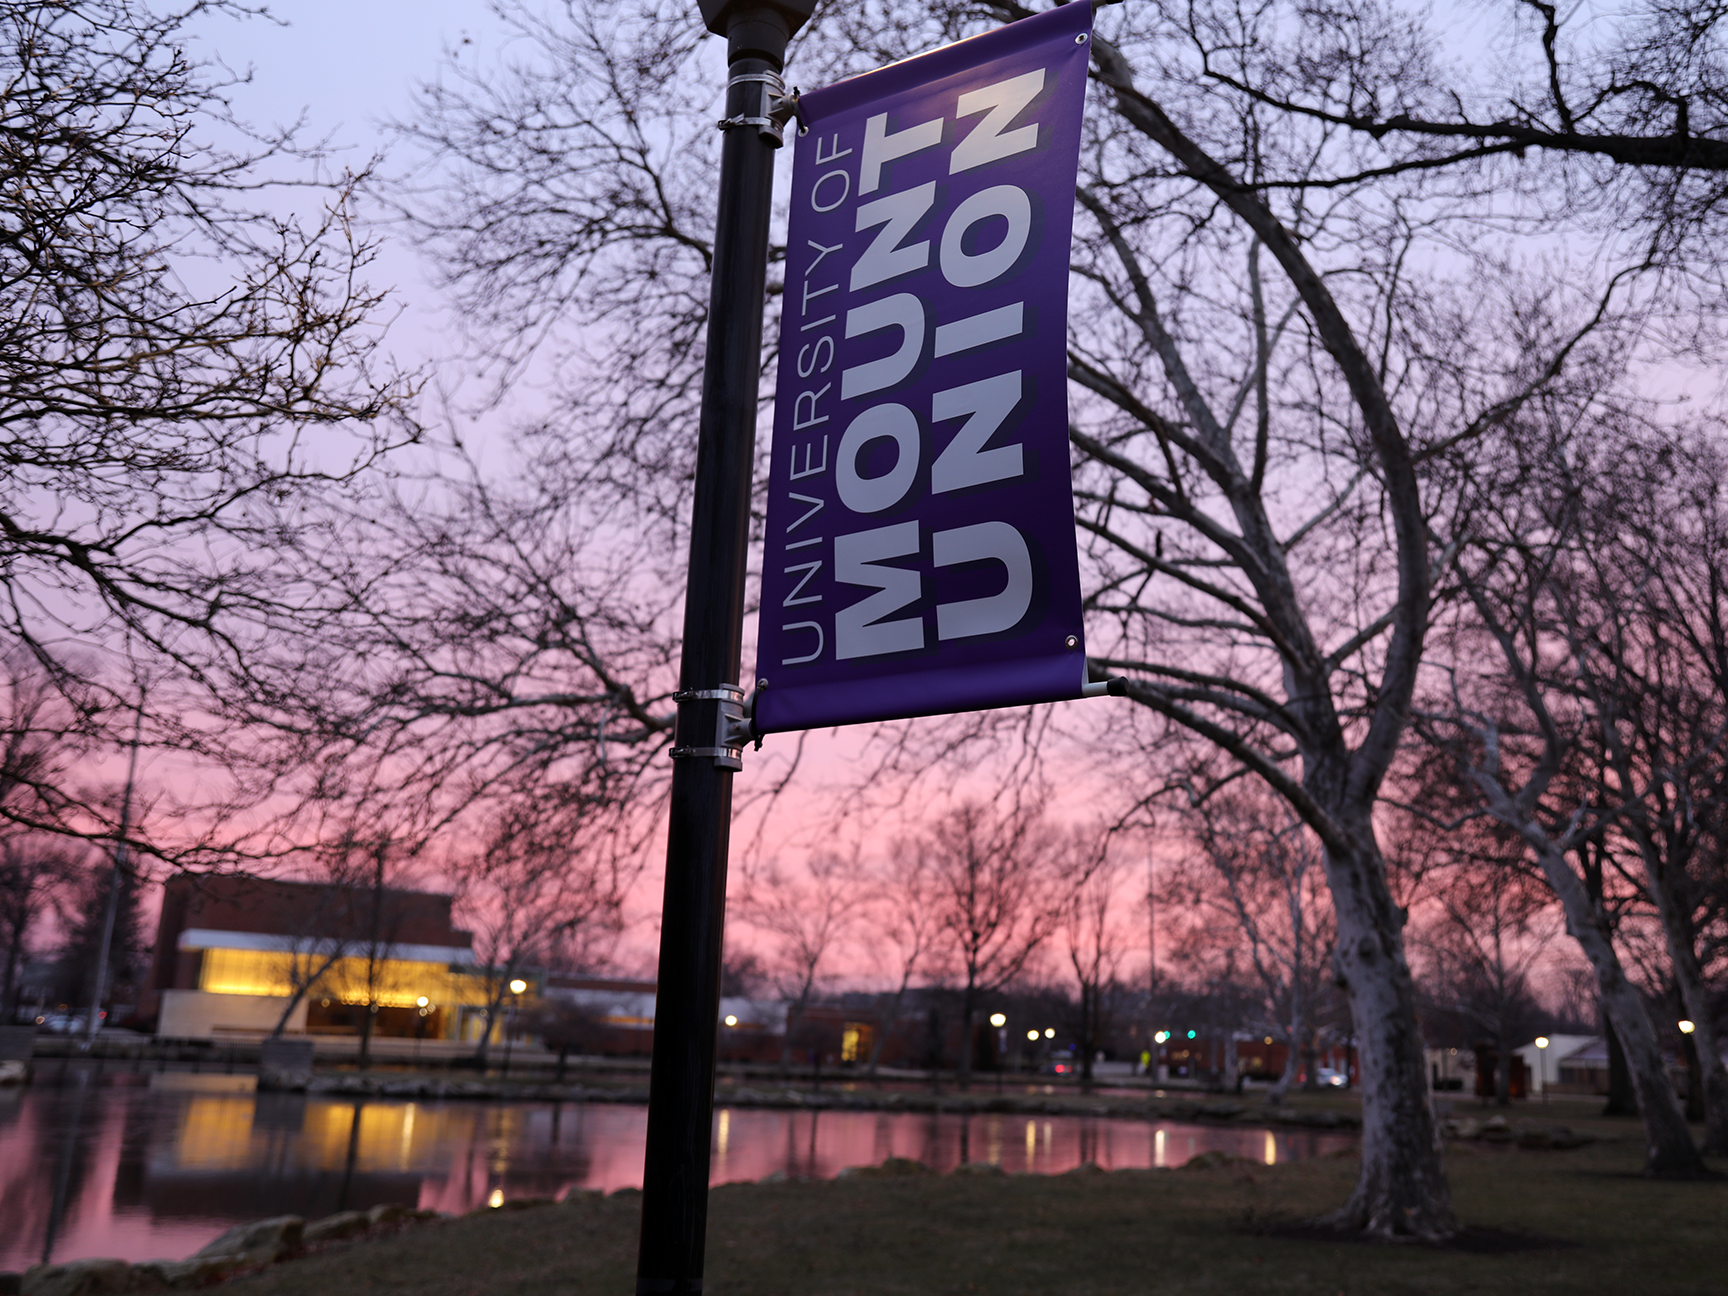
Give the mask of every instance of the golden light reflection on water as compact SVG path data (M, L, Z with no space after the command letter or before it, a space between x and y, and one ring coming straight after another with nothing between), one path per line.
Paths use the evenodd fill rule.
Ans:
M64 1183L65 1220L56 1232L55 1257L186 1254L209 1239L185 1235L185 1219L236 1221L268 1214L324 1212L394 1200L462 1213L495 1198L560 1195L571 1184L609 1189L640 1184L646 1112L623 1104L513 1107L213 1091L248 1077L172 1076L149 1089L105 1088L100 1125L89 1097L43 1088L7 1096L34 1142L24 1174L38 1201L53 1202L56 1183ZM1268 1163L1323 1154L1353 1142L1345 1136L1154 1125L1135 1120L1087 1122L989 1114L981 1126L953 1115L824 1112L819 1126L804 1112L723 1108L714 1130L725 1179L758 1178L774 1171L830 1177L849 1165L878 1164L888 1156L911 1156L943 1170L986 1149L990 1160L1015 1169L1057 1174L1088 1158L1109 1167L1180 1165L1201 1150L1217 1149ZM17 1268L41 1258L47 1216L26 1236L0 1237L0 1268ZM0 1129L0 1166L16 1154ZM114 1231L123 1210L130 1232Z
M512 1107L494 1109L488 1113L488 1138L489 1146L488 1165L493 1173L502 1175L508 1171L513 1142L522 1119L521 1111Z
M249 1095L195 1095L187 1104L176 1142L177 1161L180 1165L205 1169L241 1169L253 1164L251 1140L255 1099Z
M360 1106L357 1138L355 1128L356 1104L337 1102L307 1103L296 1139L296 1162L313 1169L342 1169L348 1160L352 1140L355 1168L364 1171L405 1171L421 1167L437 1146L458 1137L471 1123L472 1114L423 1109L417 1104ZM257 1099L251 1095L198 1094L187 1102L175 1139L175 1163L204 1170L246 1170L264 1162L271 1133L256 1126ZM507 1161L511 1122L506 1120L492 1159Z

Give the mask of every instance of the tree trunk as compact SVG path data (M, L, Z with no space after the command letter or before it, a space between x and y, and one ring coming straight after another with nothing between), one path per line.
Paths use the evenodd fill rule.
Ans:
M779 1065L783 1080L789 1078L790 1071L793 1034L797 1025L797 1014L792 1004L788 1003L782 1038L782 1050Z
M475 1054L476 1069L483 1076L488 1065L490 1040L501 1008L502 995L495 1000L489 996L486 1011Z
M272 1039L280 1037L284 1032L287 1024L299 1002L308 994L310 990L335 964L341 956L340 952L328 957L317 972L306 978L296 986L270 1035Z
M1606 1102L1601 1115L1606 1116L1638 1116L1638 1109L1630 1072L1623 1049L1605 1006L1599 1002L1599 1012L1608 1055L1608 1092Z
M1511 1084L1514 1068L1514 1056L1508 1044L1509 1037L1502 1031L1495 1034L1495 1045L1497 1062L1495 1080L1495 1106L1509 1107L1511 1103Z
M1706 1107L1699 1055L1695 1034L1682 1034L1682 1051L1687 1081L1687 1086L1683 1110L1688 1122L1701 1123L1706 1120Z
M1351 856L1328 850L1325 868L1338 922L1335 967L1350 1004L1361 1055L1362 1172L1348 1202L1327 1220L1338 1227L1386 1236L1445 1239L1458 1231L1427 1084L1423 1043L1417 1023L1415 985L1403 950L1402 916L1388 885L1366 812L1351 834L1359 844Z
M18 1015L20 988L18 978L18 965L22 940L15 937L9 946L6 962L3 994L0 994L0 1002L5 1002L6 1024L14 1024Z
M1605 921L1591 905L1583 883L1552 842L1526 822L1522 833L1533 848L1548 881L1563 905L1568 930L1591 964L1597 980L1599 999L1624 1054L1646 1133L1647 1150L1644 1170L1647 1175L1677 1178L1699 1178L1707 1173L1665 1072L1657 1037L1640 995L1627 978L1609 937Z
M1266 1098L1266 1104L1273 1106L1284 1103L1293 1084L1298 1065L1298 1046L1299 1034L1293 1024L1288 1041L1286 1059L1278 1078L1269 1089Z
M281 1037L296 1007L306 992L306 987L301 987L291 995L269 1036L270 1039L277 1039Z
M889 1035L898 1024L906 987L904 982L899 990L891 996L879 996L878 1029L873 1040L867 1067L867 1074L872 1077L876 1076L881 1056ZM880 1006L885 999L888 1005L884 1011Z
M1094 1077L1094 1056L1100 1031L1099 1024L1098 994L1097 989L1081 984L1081 1070L1082 1092L1091 1093Z
M1704 1109L1695 1117L1703 1120L1706 1128L1702 1151L1707 1156L1728 1156L1728 1070L1723 1064L1714 1027L1713 1006L1696 953L1696 941L1685 903L1665 871L1651 866L1651 858L1646 855L1647 877L1661 917L1675 982L1687 1018L1695 1025L1686 1042L1693 1051L1691 1060L1692 1096ZM1689 1100L1688 1115L1693 1114Z
M976 987L969 981L963 999L962 1014L961 1051L959 1075L959 1087L962 1092L967 1091L971 1078L974 1046L973 1033L973 1024L975 1009Z
M361 1028L361 1035L357 1063L358 1070L364 1071L368 1069L370 1047L377 1005L370 998L364 1006L364 1013Z

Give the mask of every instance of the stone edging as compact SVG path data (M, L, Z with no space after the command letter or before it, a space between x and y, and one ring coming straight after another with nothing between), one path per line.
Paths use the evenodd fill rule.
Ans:
M421 1211L390 1202L364 1211L346 1211L310 1222L299 1216L287 1215L235 1225L185 1260L151 1260L133 1264L112 1258L91 1258L33 1266L22 1273L0 1273L0 1296L96 1296L108 1293L145 1293L202 1288L304 1253L309 1247L441 1216L435 1211Z
M33 1267L21 1274L0 1274L0 1296L96 1296L107 1293L142 1293L205 1287L306 1253L309 1248L426 1220L455 1217L386 1203L366 1211L346 1211L308 1223L300 1216L284 1216L235 1225L185 1261L128 1262L94 1258ZM1542 1126L1522 1121L1511 1127L1501 1116L1484 1122L1447 1120L1443 1130L1450 1138L1517 1143L1520 1147L1558 1150L1579 1147L1597 1140L1559 1125ZM879 1165L845 1167L835 1177L835 1182L863 1179L922 1177L933 1173L927 1165L909 1158L891 1157ZM523 1196L469 1212L476 1215L560 1205L576 1206L609 1196L601 1189L571 1188L562 1199ZM1267 1169L1262 1162L1217 1151L1196 1155L1175 1171L1204 1171L1238 1166ZM1055 1177L1082 1177L1108 1173L1142 1174L1171 1172L1137 1167L1111 1171L1087 1161ZM1008 1174L998 1164L968 1161L950 1172L955 1177L1000 1177ZM776 1170L753 1184L768 1185L804 1182ZM1198 1104L1178 1103L1170 1118L1189 1120ZM1229 1120L1241 1107L1213 1105L1214 1119ZM1300 1113L1338 1118L1323 1128L1351 1128L1340 1113ZM619 1188L610 1197L640 1197L640 1188ZM715 1189L755 1186L747 1181L713 1185Z
M284 1261L295 1259L326 1243L397 1231L394 1226L455 1217L388 1203L365 1211L348 1211L309 1222L298 1216L283 1216L235 1225L185 1261L154 1260L132 1264L118 1259L90 1258L32 1267L21 1274L0 1274L0 1296L104 1296L109 1293L142 1293L201 1288ZM608 1195L601 1189L571 1188L563 1198L525 1197L506 1200L497 1207L480 1207L469 1214L480 1215L552 1206L578 1206L610 1197L640 1197L639 1188L621 1188ZM863 1179L922 1177L934 1174L927 1165L909 1158L891 1157L879 1165L844 1167L833 1182ZM1203 1170L1261 1163L1212 1151L1195 1157L1180 1170ZM1008 1173L993 1163L971 1161L952 1170L954 1177L1004 1177ZM715 1189L805 1182L778 1170L757 1181L714 1185ZM1111 1172L1089 1161L1063 1173L1073 1177L1111 1173L1155 1173L1137 1169Z

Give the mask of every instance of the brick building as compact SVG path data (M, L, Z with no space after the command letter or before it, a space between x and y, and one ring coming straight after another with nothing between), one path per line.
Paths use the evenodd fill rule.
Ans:
M482 970L475 967L471 934L452 926L450 895L265 879L242 874L179 875L166 882L153 962L138 1014L162 1036L198 1039L226 1032L272 1031L297 994L286 1029L297 1034L358 1035L367 1003L376 1004L373 1034L426 1039L475 1039L481 1028L486 985Z

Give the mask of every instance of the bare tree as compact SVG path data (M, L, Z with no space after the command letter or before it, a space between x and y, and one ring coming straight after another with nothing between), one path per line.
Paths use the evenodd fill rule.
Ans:
M1515 356L1496 346L1517 321L1519 277L1487 254L1458 271L1461 255L1497 218L1493 203L1431 193L1423 173L1377 177L1361 165L1362 140L1211 76L1195 31L1258 50L1273 11L1205 6L1100 9L1083 180L1070 375L1080 395L1072 428L1097 670L1130 676L1130 695L1155 721L1134 733L1156 741L1169 725L1219 749L1278 793L1319 841L1338 919L1337 970L1352 1004L1363 1055L1365 1128L1362 1179L1336 1222L1379 1234L1443 1237L1456 1228L1433 1128L1402 922L1374 825L1375 806L1402 739L1435 593L1429 522L1452 501L1449 455L1544 391L1587 337L1609 325L1622 280L1591 283L1570 326L1538 334ZM575 446L560 471L602 495L640 497L647 555L667 552L692 435L694 355L709 248L701 111L680 112L701 37L688 17L619 0L543 12L505 3L524 38L516 64L495 73L460 71L428 95L417 133L433 160L427 192L410 201L478 332L479 351L506 369L543 341L569 376L549 417ZM887 2L835 7L805 30L795 56L807 82L856 72L1029 11L1002 1L913 7ZM1403 48L1385 42L1365 49L1363 75L1394 78ZM1289 73L1303 89L1324 87L1333 70L1295 57ZM1304 9L1288 26L1328 20Z
M1166 884L1168 898L1177 901L1190 926L1204 923L1208 940L1216 950L1244 951L1255 990L1255 1025L1285 1042L1290 1058L1267 1101L1281 1102L1299 1070L1315 1088L1324 1000L1336 935L1334 923L1323 893L1325 881L1321 856L1306 826L1258 788L1232 785L1195 800L1184 811L1199 850L1184 867L1173 870Z
M1565 200L1619 227L1637 228L1674 250L1720 233L1728 164L1728 48L1723 41L1728 17L1717 4L1648 0L1589 16L1542 0L1509 0L1482 15L1491 24L1500 10L1492 64L1448 65L1426 17L1388 6L1349 4L1306 15L1287 45L1270 37L1270 21L1248 42L1195 22L1189 29L1205 57L1205 73L1279 114L1290 114L1356 133L1373 148L1362 160L1362 173L1476 168L1489 159L1530 172L1559 172L1548 181L1568 181ZM1286 58L1296 49L1302 70L1324 69L1326 76L1292 75ZM1708 264L1686 269L1714 279ZM1268 20L1280 9L1268 4L1260 10ZM1381 58L1358 57L1363 49L1380 51Z
M1062 927L1063 949L1074 977L1078 998L1073 1034L1080 1053L1082 1085L1088 1089L1092 1086L1095 1059L1111 1027L1111 1008L1120 995L1120 970L1127 946L1117 903L1123 868L1120 857L1110 854L1111 839L1107 830L1075 828L1061 847L1067 851L1071 893L1064 908Z
M1712 928L1722 925L1728 820L1728 524L1719 497L1728 472L1718 444L1657 443L1653 463L1607 496L1605 515L1591 521L1579 580L1562 603L1577 690L1597 721L1589 731L1598 805L1625 801L1623 810L1606 823L1598 844L1628 872L1637 871L1660 926L1669 973L1684 1014L1696 1023L1689 1041L1705 1105L1705 1155L1728 1155L1728 1065L1724 1067L1708 974Z
M80 815L79 765L97 744L92 712L99 709L96 696L75 674L62 673L59 662L42 659L21 644L0 653L0 822L22 832L77 832L91 827Z
M513 981L556 960L583 962L579 949L601 932L617 927L624 893L635 874L628 861L617 857L604 835L586 832L582 805L564 806L528 795L495 809L479 851L455 850L449 864L460 891L460 902L474 933L475 973L483 989L485 1017L476 1047L477 1064L485 1068L491 1037Z
M253 714L273 736L266 755L283 773L276 787L295 796L298 815L323 818L326 804L361 786L422 826L425 838L538 793L567 810L580 805L581 835L621 855L646 845L669 774L663 750L672 741L676 588L641 566L628 521L530 455L510 482L491 480L466 456L411 482L406 474L368 510L332 511L295 551L343 610L317 620L254 672L269 688Z
M91 733L80 708L73 705L38 658L19 647L0 654L0 825L0 928L6 943L0 1001L9 1015L17 1012L18 970L42 921L49 916L78 871L75 851L63 840L57 843L47 834L76 826L78 797L73 785L79 763L91 748ZM85 692L73 685L70 695L81 698Z
M824 966L856 923L867 894L868 879L856 847L850 852L821 851L813 852L797 875L790 875L775 863L767 864L751 878L739 912L744 921L768 937L774 947L770 963L771 975L787 1007L781 1064L784 1069L792 1059L796 1033L824 975Z
M375 911L382 927L383 910L375 905L384 881L376 852L364 848L351 823L337 840L314 849L309 880L316 889L312 899L294 908L283 974L289 992L271 1036L280 1038L303 998L337 969L343 960L364 949L369 959L374 953L370 930ZM367 995L369 1013L374 996Z
M869 947L891 979L892 989L878 996L878 1027L872 1042L867 1072L875 1075L884 1047L902 1018L906 996L915 976L939 974L937 941L939 922L933 900L936 881L926 856L913 839L901 838L894 842L861 914L861 920L870 936Z
M56 911L61 892L78 873L72 855L64 843L14 832L0 835L0 940L4 940L4 963L0 967L0 1006L8 1023L16 1019L20 989L19 972L30 952L33 938L40 935L43 921Z
M282 537L305 527L308 500L354 487L384 453L417 435L402 416L414 388L379 359L381 295L361 282L373 250L352 228L348 185L296 181L319 161L286 134L252 132L230 114L231 74L187 56L188 29L196 22L252 15L251 6L226 0L189 0L159 12L138 0L21 1L0 9L0 191L0 417L7 429L0 484L0 598L5 634L52 668L74 706L104 682L64 656L68 640L103 640L177 663L198 704L159 689L150 721L154 740L200 749L213 739L203 719L243 695L253 652L327 604L327 591L276 559ZM304 198L316 209L298 218L283 211ZM320 428L315 453L302 438ZM102 713L83 707L87 726Z
M1037 807L963 802L934 820L910 848L921 854L931 879L930 899L938 926L939 947L961 977L961 1084L970 1079L976 1015L982 998L1018 978L1034 954L1059 928L1069 897L1070 878L1061 844Z
M1428 962L1425 979L1435 1002L1469 1020L1493 1042L1496 1060L1493 1095L1498 1106L1510 1105L1514 1050L1532 1027L1539 1010L1534 991L1534 975L1559 927L1550 896L1534 889L1531 880L1505 865L1458 870L1438 888L1437 913L1416 938Z
M1706 1173L1666 1076L1658 1037L1638 987L1628 975L1605 912L1573 862L1620 833L1640 834L1649 814L1646 799L1667 774L1661 766L1635 771L1617 757L1624 677L1635 676L1641 663L1624 649L1624 633L1641 613L1637 600L1593 584L1597 556L1613 553L1622 502L1643 496L1672 474L1672 444L1661 431L1645 442L1635 424L1613 423L1612 447L1573 437L1570 423L1527 420L1506 443L1503 478L1484 489L1464 546L1460 571L1479 636L1494 649L1502 675L1484 677L1480 665L1456 669L1447 721L1469 739L1455 749L1492 818L1520 835L1564 909L1567 928L1594 969L1603 1009L1626 1056L1648 1136L1647 1173L1691 1177ZM1654 575L1647 563L1622 550L1612 561L1634 583ZM1603 452L1615 456L1616 473L1598 476L1586 465ZM1459 662L1495 660L1465 650Z

